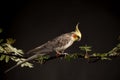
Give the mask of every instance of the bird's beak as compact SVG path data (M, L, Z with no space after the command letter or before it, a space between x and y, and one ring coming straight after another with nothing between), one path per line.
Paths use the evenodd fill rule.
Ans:
M77 40L80 41L82 39L80 38Z

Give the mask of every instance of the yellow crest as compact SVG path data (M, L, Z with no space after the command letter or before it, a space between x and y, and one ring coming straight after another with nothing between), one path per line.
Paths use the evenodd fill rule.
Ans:
M74 31L74 33L81 38L82 36L82 35L78 27L79 23L76 25L75 33Z

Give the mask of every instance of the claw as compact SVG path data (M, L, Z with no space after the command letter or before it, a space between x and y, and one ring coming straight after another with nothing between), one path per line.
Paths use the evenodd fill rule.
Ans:
M65 55L66 56L70 54L66 53L62 53L62 55Z
M57 52L56 57L58 57L62 54L58 54Z
M59 51L56 51L56 57L59 57L61 55L65 55L66 56L70 54L67 53L62 53L64 52L60 53Z
M56 51L56 57L59 57L61 54L59 51Z

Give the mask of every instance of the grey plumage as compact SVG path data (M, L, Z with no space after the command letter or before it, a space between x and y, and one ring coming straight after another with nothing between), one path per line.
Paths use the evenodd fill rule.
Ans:
M58 51L62 51L66 49L60 47L62 47L63 46L67 44L68 44L68 43L71 39L71 37L72 33L68 33L64 34L53 39L54 40L49 41L46 43L40 46L35 48L36 49L31 50L28 52L26 53L28 54L32 53L39 54L45 54L45 55L50 53L51 52L56 51L56 48L57 50ZM57 48L61 48L62 49L59 49Z
M61 53L62 55L61 51L62 52L73 44L74 41L79 41L80 40L82 35L81 34L81 33L78 28L78 23L76 26L76 30L73 32L68 33L64 34L62 34L62 35L55 38L53 40L49 41L42 45L38 47L27 52L27 54L33 54L33 55L22 62L19 63L5 71L5 73L6 73L11 70L20 65L31 60L38 58L40 56L47 55L51 52L55 51L56 53L60 55Z
M57 37L54 39L50 41L49 41L46 43L38 47L27 52L27 54L31 54L31 53L34 55L28 58L22 62L19 63L5 71L5 73L6 73L11 70L25 62L38 58L40 56L47 55L51 52L56 51L63 51L68 47L64 48L61 48L65 45L69 43L68 42L72 39L71 38L72 33L67 33L62 35L58 37Z

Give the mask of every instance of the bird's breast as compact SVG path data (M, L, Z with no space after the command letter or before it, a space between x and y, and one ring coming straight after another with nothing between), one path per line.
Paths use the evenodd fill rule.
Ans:
M73 44L73 41L71 39L68 43L60 47L58 47L55 49L59 51L67 49L69 47Z

